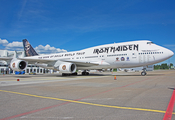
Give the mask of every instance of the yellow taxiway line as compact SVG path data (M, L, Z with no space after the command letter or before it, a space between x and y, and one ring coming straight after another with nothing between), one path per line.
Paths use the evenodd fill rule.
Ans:
M15 94L29 96L39 98L41 98L55 100L67 102L76 103L95 106L101 107L112 108L120 109L131 110L144 111L149 112L164 113L167 111L157 110L149 109L139 108L125 107L115 106L111 105L107 105L92 103L79 101L73 100L64 99L51 97L47 97L43 96L35 95L24 93L9 91L4 90L0 90L0 92L12 93ZM175 114L174 112L173 114Z

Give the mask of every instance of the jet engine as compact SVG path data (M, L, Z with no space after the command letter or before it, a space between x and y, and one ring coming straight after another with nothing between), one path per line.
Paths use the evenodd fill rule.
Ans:
M19 60L13 60L15 61L11 61L10 66L10 68L14 71L20 71L24 70L27 66L27 63L25 61Z
M66 64L61 64L59 67L59 71L62 73L75 73L76 71L76 65L73 63L64 63Z

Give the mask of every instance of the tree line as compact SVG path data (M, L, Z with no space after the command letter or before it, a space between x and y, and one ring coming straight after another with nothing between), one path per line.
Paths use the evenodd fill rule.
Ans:
M167 63L164 63L160 65L154 65L154 68L155 70L160 69L168 69L172 68L173 64L171 62L169 66Z

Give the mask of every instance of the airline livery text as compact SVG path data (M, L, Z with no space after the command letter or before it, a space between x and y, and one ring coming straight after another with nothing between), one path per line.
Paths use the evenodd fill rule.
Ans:
M93 53L96 54L103 53L107 53L111 52L115 53L117 51L122 51L133 50L137 50L138 51L139 44L138 46L138 44L136 45L137 44L134 44L130 45L126 45L114 47L105 47L97 49L94 49Z

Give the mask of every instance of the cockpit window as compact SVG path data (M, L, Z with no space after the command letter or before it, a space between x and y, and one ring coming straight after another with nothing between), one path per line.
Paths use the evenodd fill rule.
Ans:
M155 44L152 42L147 42L147 44Z

